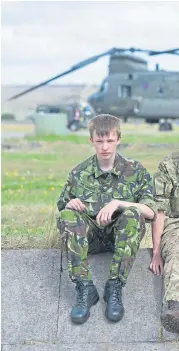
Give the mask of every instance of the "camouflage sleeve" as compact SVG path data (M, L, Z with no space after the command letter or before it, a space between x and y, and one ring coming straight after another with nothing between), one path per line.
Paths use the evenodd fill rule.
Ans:
M154 198L156 203L159 210L167 211L167 209L169 205L170 198L170 194L172 187L172 183L166 168L165 164L162 161L159 165L158 170L155 174L154 177Z
M72 174L71 172L68 176L67 180L62 191L58 200L57 205L59 211L63 210L68 202L69 202L72 197L71 198L70 193L72 185Z
M153 182L152 178L145 168L143 167L141 167L138 176L138 181L140 185L140 187L137 193L137 202L146 205L153 210L154 214L155 214L154 219L155 220L157 213L158 210L154 199L153 192Z

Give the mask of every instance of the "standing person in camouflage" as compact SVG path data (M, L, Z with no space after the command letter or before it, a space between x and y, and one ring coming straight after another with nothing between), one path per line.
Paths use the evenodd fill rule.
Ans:
M160 275L164 275L164 284L165 292L163 302L163 310L161 316L161 321L165 329L171 332L179 333L179 150L167 156L159 165L158 170L154 177L154 189L155 199L159 209L156 221L153 225L153 256L150 268L154 274Z
M74 323L83 323L88 319L91 306L99 301L99 296L92 279L92 275L87 257L88 253L94 254L110 250L113 254L109 272L109 276L104 289L104 299L107 303L106 310L106 315L108 319L116 322L123 318L124 310L122 299L122 288L126 282L142 238L145 232L145 219L153 220L155 213L155 203L153 199L153 189L151 177L144 167L139 162L126 159L116 152L117 146L120 142L121 137L120 126L120 120L116 117L109 115L100 115L93 118L89 123L90 139L97 153L80 164L71 171L57 204L60 214L58 224L63 241L66 245L67 250L69 275L72 281L76 283L77 297L76 305L72 308L71 317Z

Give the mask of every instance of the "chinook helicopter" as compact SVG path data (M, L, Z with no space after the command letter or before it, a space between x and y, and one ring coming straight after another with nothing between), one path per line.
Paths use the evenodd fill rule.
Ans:
M175 119L179 118L179 72L173 72L160 70L157 63L155 72L147 70L147 61L133 55L136 52L148 54L150 56L155 56L165 54L179 55L179 48L161 51L146 50L134 48L113 48L105 52L82 61L73 66L68 70L24 91L10 98L9 100L16 99L36 89L48 84L53 81L95 62L105 56L109 56L109 73L102 83L98 91L90 96L89 95L88 101L96 113L107 113L122 117L126 121L128 117L140 118L144 118L147 123L154 123L158 122L162 119Z

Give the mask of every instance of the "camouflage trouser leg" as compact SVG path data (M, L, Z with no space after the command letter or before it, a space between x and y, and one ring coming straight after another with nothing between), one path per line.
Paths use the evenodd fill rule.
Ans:
M117 214L110 224L102 228L97 225L96 221L91 219L84 213L80 213L76 211L66 209L60 212L58 224L63 241L66 245L68 256L68 267L69 275L72 281L79 279L85 279L92 280L91 270L87 258L88 252L93 254L106 251L113 251L113 256L110 268L110 278L115 279L119 277L123 283L125 283L133 264L142 238L145 232L145 222L143 217L138 209L134 207L127 208L121 214Z
M145 221L143 216L140 212L136 207L130 207L125 209L121 215L117 219L114 225L115 249L110 267L110 279L114 279L119 277L121 281L125 284L130 271L134 262L141 240L145 233Z
M161 250L162 256L164 260L164 286L165 290L164 297L164 301L174 300L179 302L179 219L175 218L167 218L165 221L165 227L164 232L162 236L161 243Z
M72 210L68 209L65 209L60 212L60 216L58 222L58 226L62 239L67 251L68 263L68 270L69 276L73 282L80 278L83 279L93 280L92 279L90 268L87 258L88 252L88 243L87 234L89 227L87 220L84 214L77 211Z

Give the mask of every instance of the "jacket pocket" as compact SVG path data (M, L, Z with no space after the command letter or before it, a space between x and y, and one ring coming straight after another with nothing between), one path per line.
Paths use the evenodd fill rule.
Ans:
M75 198L79 198L82 202L93 203L94 203L98 202L99 194L96 190L95 192L95 188L93 189L89 188L86 186L81 186L81 185L78 187L72 188L71 193Z

